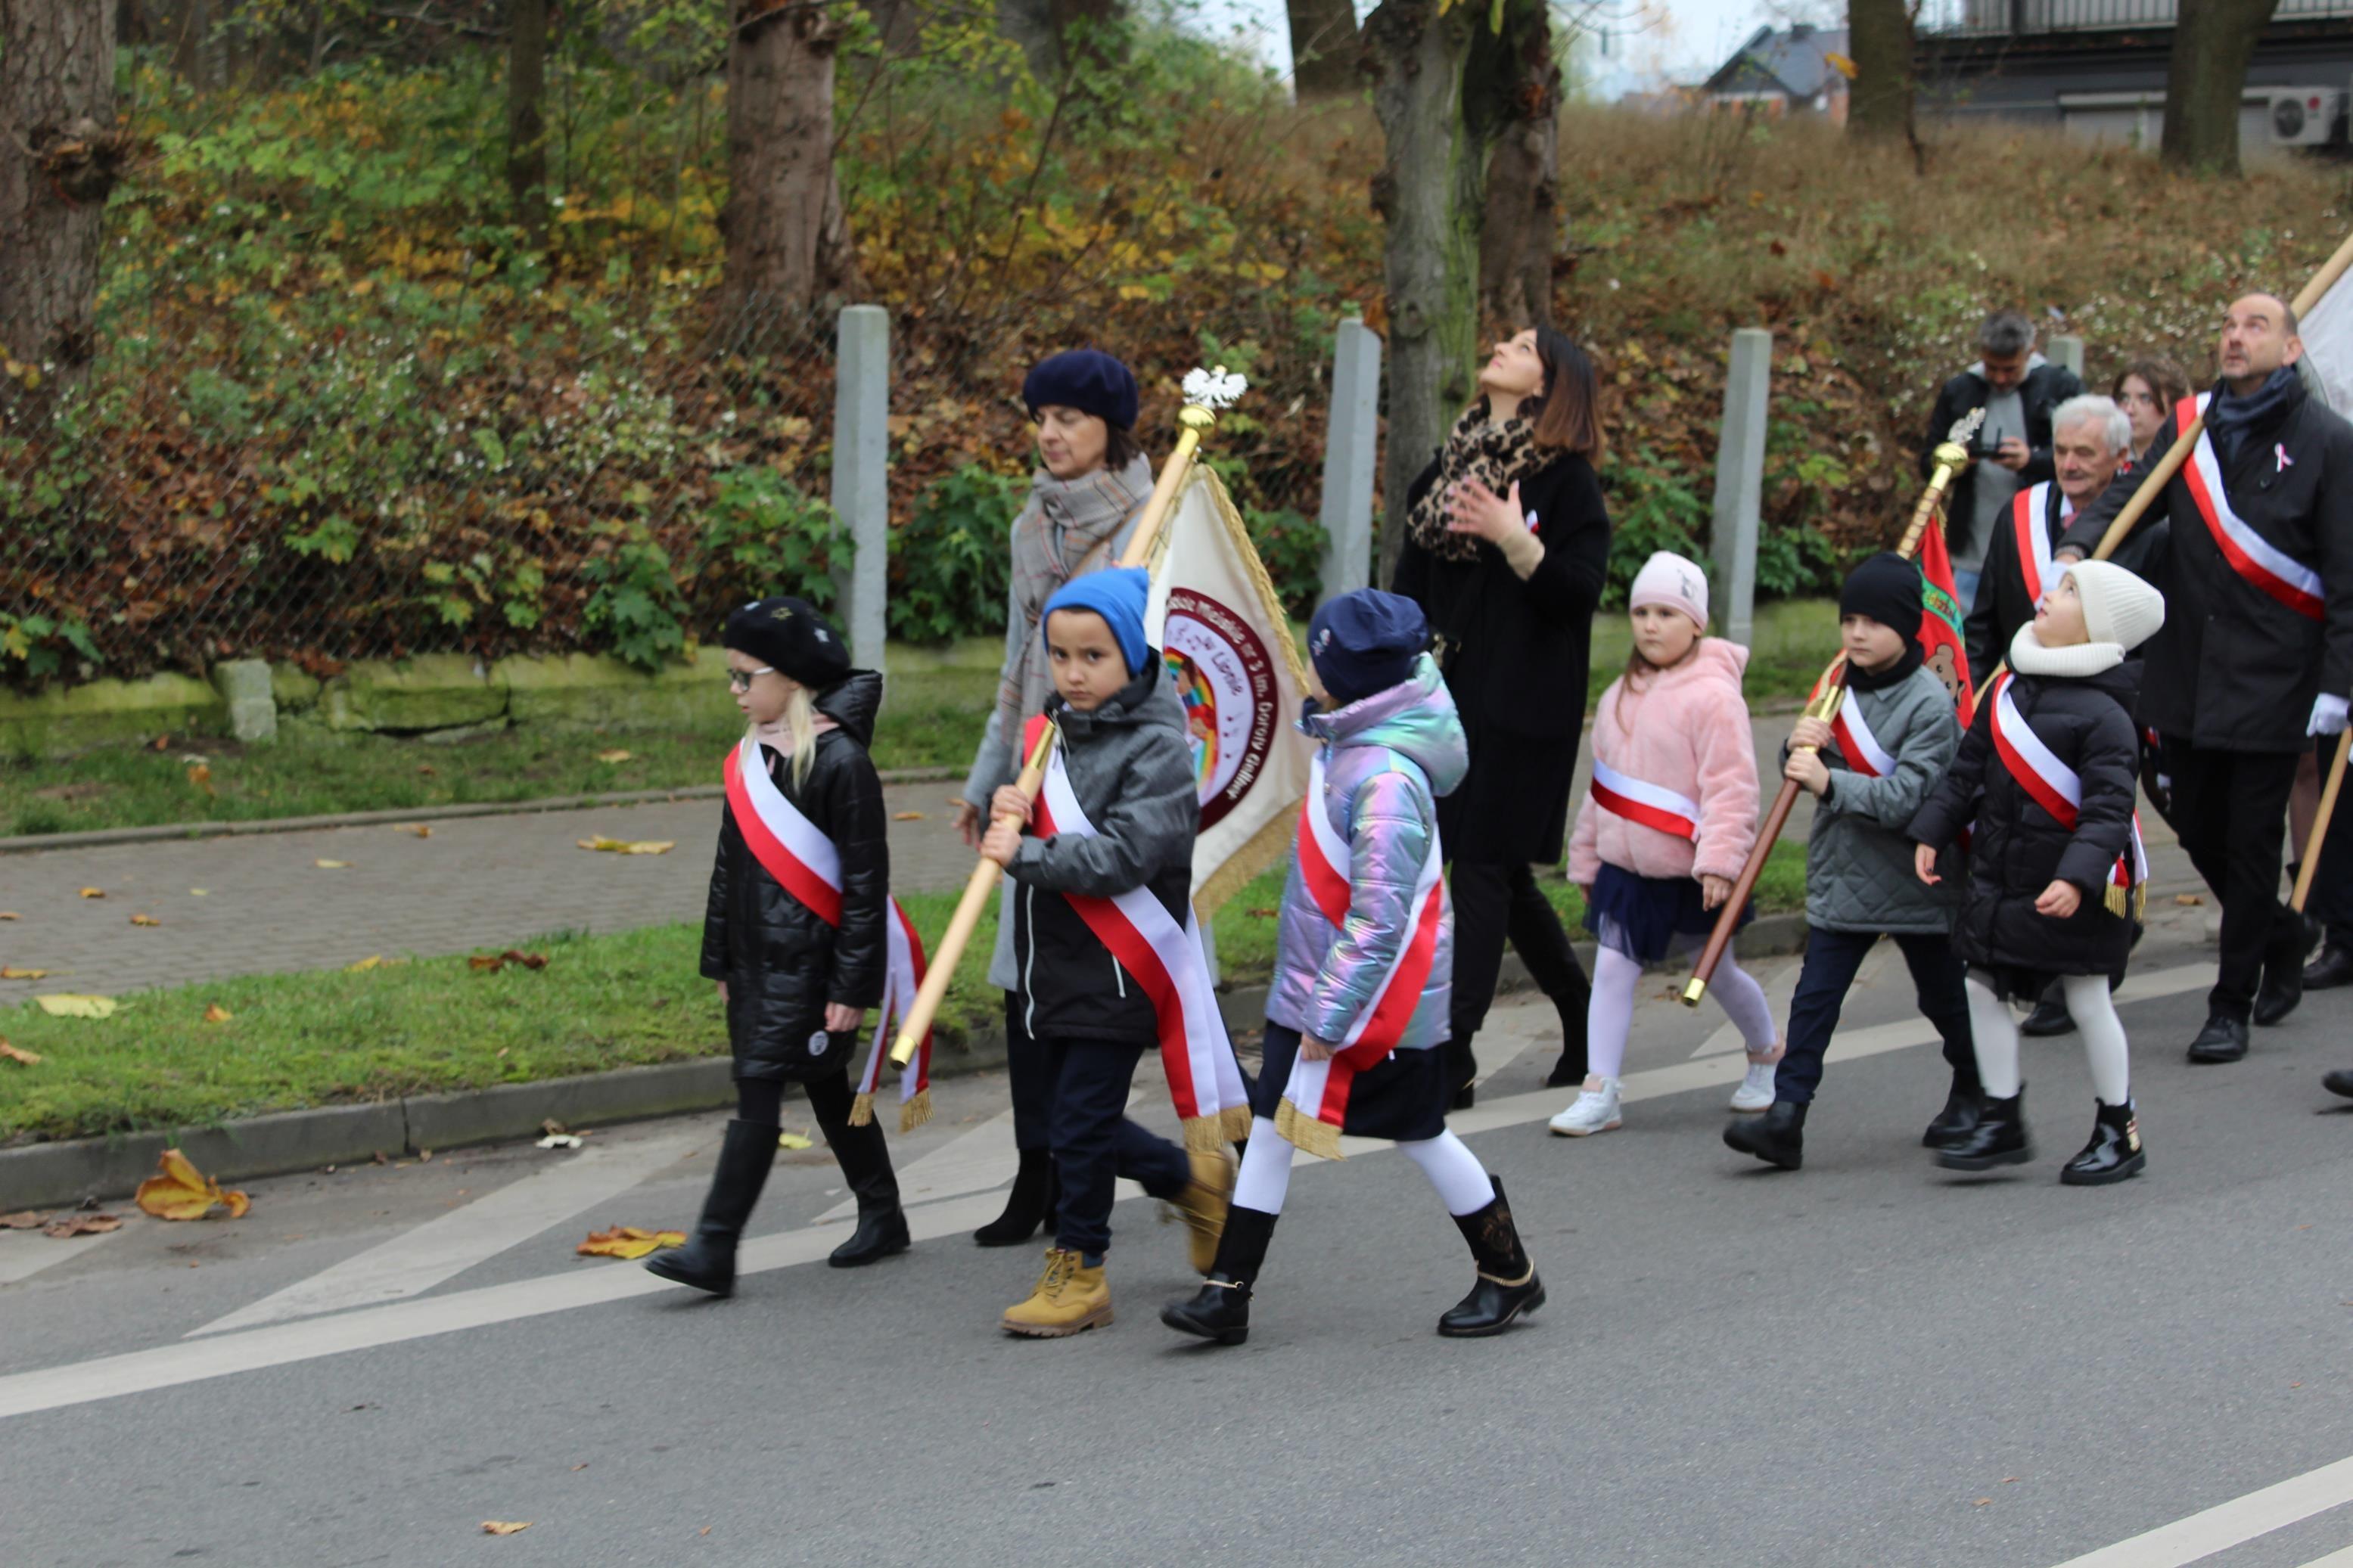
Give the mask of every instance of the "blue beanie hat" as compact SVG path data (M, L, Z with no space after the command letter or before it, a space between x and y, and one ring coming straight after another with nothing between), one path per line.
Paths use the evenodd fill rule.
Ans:
M1106 623L1120 648L1130 677L1143 673L1151 653L1145 631L1144 621L1150 578L1145 568L1110 568L1069 580L1047 600L1040 616L1041 636L1049 617L1058 611L1085 611L1098 616Z
M1311 621L1308 644L1314 668L1336 708L1348 705L1409 679L1428 640L1427 622L1419 604L1402 595L1368 588L1342 595L1318 608Z
M1033 418L1041 407L1054 405L1071 407L1102 418L1114 429L1132 430L1139 412L1139 393L1134 375L1120 360L1100 350L1085 349L1059 353L1036 364L1026 378L1022 395Z

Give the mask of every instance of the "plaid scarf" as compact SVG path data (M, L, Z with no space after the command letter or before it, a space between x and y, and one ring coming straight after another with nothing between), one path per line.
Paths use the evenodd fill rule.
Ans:
M1051 678L1038 630L1044 605L1056 589L1073 577L1118 563L1113 542L1150 495L1155 479L1150 466L1140 455L1118 474L1103 468L1075 480L1060 480L1040 469L1034 477L1030 499L1014 522L1011 538L1010 601L1014 613L1009 623L1007 658L997 698L1003 736L1018 737L1029 717L1042 711Z
M1475 477L1498 495L1507 495L1511 483L1538 467L1531 422L1519 416L1491 424L1486 398L1482 397L1458 419L1441 450L1438 478L1409 510L1408 531L1414 542L1438 558L1465 563L1476 557L1480 542L1477 534L1449 531L1449 494L1458 483Z

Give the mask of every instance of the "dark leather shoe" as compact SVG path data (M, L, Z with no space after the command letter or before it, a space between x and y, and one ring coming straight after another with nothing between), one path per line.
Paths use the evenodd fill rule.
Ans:
M2031 1145L2022 1116L2022 1084L2019 1094L2007 1100L1984 1099L1978 1122L1952 1144L1936 1152L1936 1163L1944 1168L1966 1172L1983 1172L2002 1164L2023 1163L2031 1158Z
M2332 943L2303 972L2303 986L2307 991L2333 989L2353 983L2353 948L2341 947Z
M1729 1122L1722 1136L1725 1145L1784 1170L1799 1170L1802 1163L1803 1131L1810 1104L1777 1100L1761 1117L1743 1117Z
M1934 1150L1947 1148L1958 1143L1977 1126L1981 1115L1982 1096L1978 1091L1957 1085L1949 1090L1946 1105L1925 1130L1922 1140L1923 1146Z
M2308 916L2291 910L2283 910L2279 918L2290 925L2286 935L2275 939L2266 952L2262 980L2251 1016L2259 1026L2274 1026L2291 1014L2301 1002L2305 986L2304 974L2306 963L2318 944L2321 933L2318 924Z
M1179 1331L1227 1345L1245 1343L1249 1331L1249 1305L1253 1294L1249 1283L1213 1271L1194 1297L1165 1305L1160 1315L1165 1325Z
M2031 1037L2050 1037L2072 1032L2076 1026L2062 994L2046 994L2021 1026L2021 1035Z
M2353 1099L2353 1070L2337 1069L2327 1073L2322 1080L2324 1088L2335 1094L2348 1099Z
M2208 1065L2237 1062L2246 1056L2249 1047L2249 1028L2246 1022L2223 1015L2211 1015L2188 1049L2189 1062Z
M828 1264L835 1268L852 1268L869 1265L884 1258L907 1251L911 1246L911 1237L903 1210L895 1203L885 1208L868 1210L861 1206L858 1224L851 1237L828 1256Z
M2146 1165L2146 1155L2137 1130L2136 1110L2129 1102L2120 1107L2098 1102L2094 1131L2085 1147L2063 1168L2060 1180L2066 1185L2096 1185L2119 1182L2139 1174Z

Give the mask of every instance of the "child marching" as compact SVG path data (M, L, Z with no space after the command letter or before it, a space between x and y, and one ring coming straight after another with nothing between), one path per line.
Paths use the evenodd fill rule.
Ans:
M1569 878L1586 891L1586 924L1599 938L1588 1024L1590 1071L1577 1100L1548 1123L1555 1133L1579 1138L1620 1127L1620 1073L1641 970L1709 933L1753 846L1759 802L1752 730L1740 686L1747 650L1705 635L1708 609L1707 579L1694 562L1661 551L1647 561L1629 593L1634 647L1625 673L1603 693L1593 725L1593 778L1589 797L1581 804L1568 851ZM1775 1065L1782 1054L1766 995L1726 949L1710 989L1745 1038L1749 1070L1731 1103L1736 1111L1762 1111L1773 1103Z
M1927 1147L1943 1147L1974 1125L1980 1094L1960 964L1949 946L1957 890L1921 883L1912 874L1912 842L1905 831L1955 754L1962 738L1952 700L1941 679L1926 668L1915 631L1921 620L1923 580L1916 563L1885 552L1862 562L1844 584L1839 608L1846 668L1843 703L1833 720L1800 719L1786 752L1785 774L1818 798L1808 844L1806 951L1788 1019L1787 1050L1775 1073L1773 1103L1762 1117L1736 1119L1722 1134L1727 1146L1787 1170L1800 1168L1805 1125L1846 994L1869 952L1883 934L1894 940L1914 979L1921 1011L1939 1031L1953 1077L1946 1106L1923 1136Z
M1936 853L1970 832L1969 872L1952 945L1968 965L1967 995L1985 1102L1978 1125L1937 1152L1938 1164L1975 1172L2032 1157L2022 1110L2018 1028L2007 1003L2012 995L2036 996L2056 976L2081 1033L2098 1105L2091 1141L2061 1172L2067 1184L2100 1184L2136 1176L2146 1164L2130 1092L2126 1040L2109 995L2110 980L2123 972L2147 868L2135 810L2139 746L2131 716L2141 665L2127 655L2164 624L2164 597L2124 568L2102 561L2070 564L2008 651L2013 672L1987 692L1951 768L1909 826L1920 881L1936 883Z
M1198 1296L1165 1307L1162 1321L1176 1330L1231 1345L1247 1340L1252 1292L1286 1195L1293 1145L1333 1158L1344 1134L1390 1140L1424 1172L1469 1245L1477 1274L1471 1293L1440 1318L1437 1331L1451 1338L1492 1335L1545 1302L1544 1287L1522 1245L1501 1186L1444 1123L1453 1089L1444 1048L1450 1026L1452 920L1441 875L1436 799L1460 784L1468 767L1465 732L1434 661L1421 651L1429 638L1421 611L1409 598L1362 589L1324 605L1311 623L1308 646L1320 690L1301 727L1320 743L1280 910L1278 946L1250 1133L1213 1267Z
M687 1246L650 1257L644 1267L660 1277L725 1297L734 1287L738 1242L776 1155L782 1095L798 1083L859 1205L857 1228L828 1259L834 1267L857 1267L907 1249L911 1241L882 1130L871 1118L872 1079L885 1030L878 1028L862 1095L852 1089L848 1066L866 1010L907 1004L921 978L921 950L889 892L889 861L881 784L867 751L881 694L881 676L853 669L839 634L799 598L772 597L747 604L730 615L723 632L731 686L750 730L723 769L727 790L708 900L700 971L718 984L726 1013L739 1100L700 1220ZM928 1114L926 1049L908 1070L902 1127Z
M1060 730L1036 806L1009 784L993 797L982 851L1011 877L1021 1019L1054 1083L1048 1131L1059 1186L1055 1244L1031 1295L1005 1311L1000 1326L1018 1336L1062 1337L1113 1321L1105 1268L1115 1178L1127 1177L1174 1205L1191 1228L1193 1268L1206 1273L1214 1259L1233 1168L1221 1144L1248 1127L1241 1078L1219 1016L1189 898L1198 800L1183 708L1143 629L1149 578L1143 569L1113 569L1071 579L1045 601L1041 636L1055 690L1045 713ZM1139 1058L1159 1047L1188 1147L1155 1137L1124 1115Z

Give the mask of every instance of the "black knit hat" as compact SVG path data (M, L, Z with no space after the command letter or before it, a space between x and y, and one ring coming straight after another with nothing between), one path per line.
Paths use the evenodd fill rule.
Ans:
M1113 428L1124 431L1133 429L1139 413L1139 393L1134 375L1118 358L1096 349L1081 349L1056 353L1037 364L1027 375L1023 391L1024 401L1033 417L1048 405L1071 407L1102 418Z
M1924 605L1922 573L1915 563L1892 552L1883 552L1866 558L1851 572L1841 591L1839 606L1841 616L1862 615L1890 627L1908 638L1917 638Z
M730 614L722 637L724 647L745 653L773 669L813 689L823 689L839 681L851 668L849 652L839 634L808 602L793 596L775 596L749 602Z

